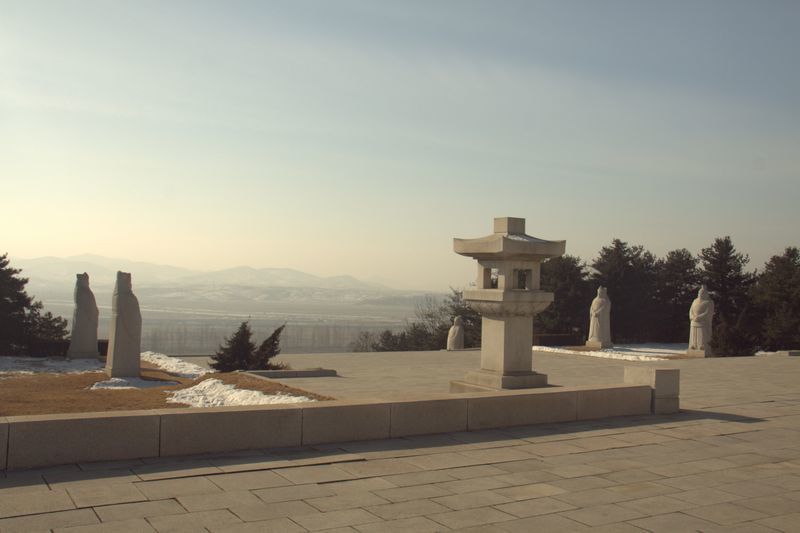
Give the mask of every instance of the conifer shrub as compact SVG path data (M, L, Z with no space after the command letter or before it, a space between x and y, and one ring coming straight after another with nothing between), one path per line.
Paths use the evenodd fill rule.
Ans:
M257 348L252 341L253 334L248 322L244 320L233 335L225 340L225 342L212 357L213 361L210 366L219 372L229 372L239 370L257 370L280 369L286 368L286 364L273 364L270 360L280 353L280 336L285 328L286 323L279 327Z

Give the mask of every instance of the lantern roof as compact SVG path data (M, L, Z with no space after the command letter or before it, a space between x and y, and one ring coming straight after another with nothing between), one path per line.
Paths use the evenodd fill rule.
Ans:
M484 237L469 239L461 239L455 238L453 242L454 250L457 254L474 258L478 260L505 261L542 261L546 259L563 255L566 247L566 241L549 241L525 234L525 218L501 217L494 219L494 233Z

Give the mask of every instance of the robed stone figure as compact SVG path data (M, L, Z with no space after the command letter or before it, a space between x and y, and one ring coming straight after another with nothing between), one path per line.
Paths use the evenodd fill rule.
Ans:
M138 301L132 290L131 273L117 272L117 279L112 300L112 312L107 361L106 366L106 373L112 377L140 377L140 369L141 335L142 320Z
M70 343L67 353L67 357L74 358L94 358L99 357L98 346L98 320L99 314L95 298L89 286L89 277L87 273L77 274L74 296L75 307L73 312Z
M591 348L600 349L608 348L612 346L610 330L610 320L611 302L607 294L607 288L600 286L597 291L597 295L593 300L590 307L590 313L589 334L586 346Z
M712 333L712 323L714 312L714 303L711 299L705 286L703 286L699 289L697 298L693 302L689 310L690 327L689 346L686 354L702 357L708 357L712 355L710 344Z
M463 321L461 317L455 317L454 320L453 326L449 329L447 341L447 351L460 350L464 348L464 332Z

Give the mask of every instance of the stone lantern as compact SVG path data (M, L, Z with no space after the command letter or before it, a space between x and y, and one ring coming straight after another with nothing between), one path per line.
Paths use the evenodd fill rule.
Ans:
M464 291L464 300L482 316L481 369L467 372L463 381L453 381L450 388L454 392L494 389L515 389L547 386L547 376L532 371L533 317L551 304L554 294L540 290L540 265L543 260L565 254L565 241L547 241L525 234L525 218L494 218L494 234L474 239L454 239L454 252L473 258L478 261L477 289Z

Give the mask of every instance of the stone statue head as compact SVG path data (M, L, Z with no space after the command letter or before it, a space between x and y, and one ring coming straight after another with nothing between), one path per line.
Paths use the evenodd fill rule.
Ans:
M119 271L117 273L117 279L116 283L115 292L121 293L124 292L131 292L132 290L131 274Z
M88 274L84 272L84 273L80 274L76 274L76 286L81 287L89 287L89 278Z
M607 290L605 287L601 286L597 288L597 296L601 298L606 298L607 296Z
M698 291L698 298L704 300L710 299L709 298L709 297L707 289L705 285L702 285Z
M457 316L454 318L453 325L459 327L463 327L463 319L459 316Z

